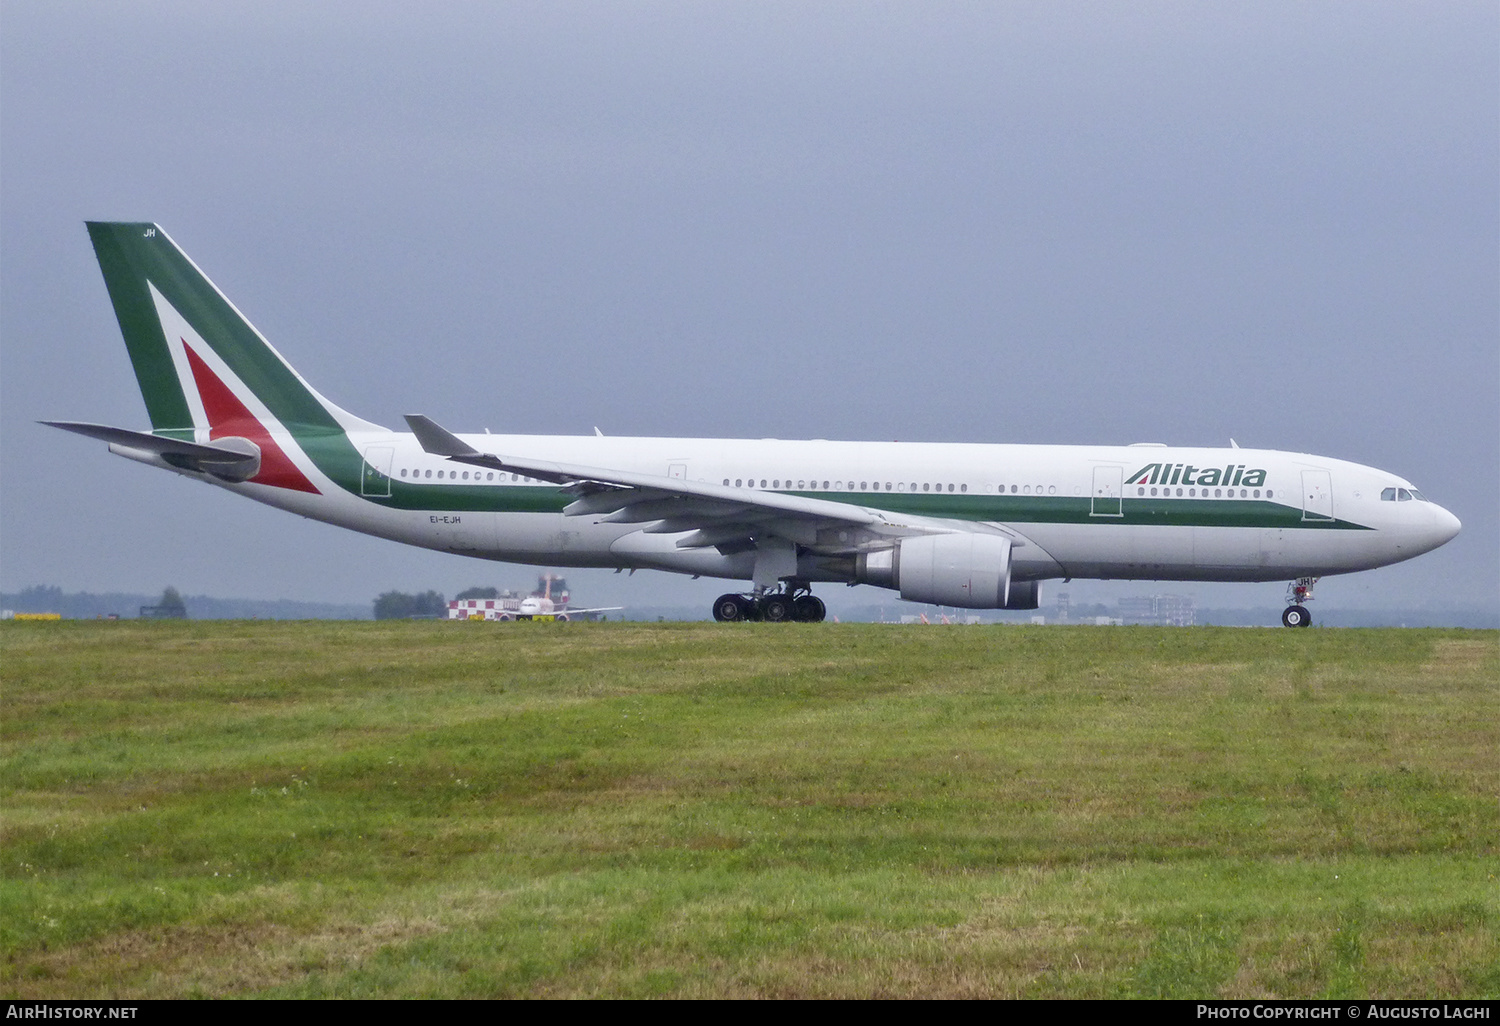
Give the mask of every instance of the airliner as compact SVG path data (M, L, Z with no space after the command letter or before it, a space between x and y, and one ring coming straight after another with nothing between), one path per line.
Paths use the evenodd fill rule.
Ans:
M625 607L573 608L567 604L569 600L566 594L559 601L554 601L552 594L553 575L547 574L543 580L543 593L539 595L534 594L522 599L513 618L521 620L533 620L566 621L576 617L621 610ZM500 613L499 619L512 619L512 613Z
M1337 459L1264 449L1111 445L958 444L632 437L455 434L425 415L406 416L408 431L393 431L344 411L307 383L163 231L153 223L89 222L88 229L147 409L150 431L55 420L44 423L104 441L113 453L210 484L290 512L393 541L485 559L559 567L646 568L745 583L712 606L717 621L823 621L826 611L814 584L866 584L895 591L905 600L972 609L1037 609L1044 579L1289 582L1285 626L1310 625L1307 605L1317 578L1387 566L1435 549L1459 533L1460 520L1395 474Z

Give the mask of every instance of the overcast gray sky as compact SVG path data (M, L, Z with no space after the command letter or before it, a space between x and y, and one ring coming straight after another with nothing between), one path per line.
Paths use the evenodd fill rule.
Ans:
M1310 451L1406 475L1465 522L1454 543L1405 565L1323 582L1320 603L1365 607L1444 601L1500 607L1500 16L1494 3L543 3L79 3L2 0L0 33L0 588L157 591L364 602L383 590L526 584L534 571L422 552L313 523L108 455L103 445L32 424L45 417L148 426L83 220L157 220L315 386L347 409L386 425L420 411L456 430L1019 442L1227 444ZM724 586L661 575L572 574L580 600L705 605ZM1282 586L1175 586L1213 604L1278 604Z

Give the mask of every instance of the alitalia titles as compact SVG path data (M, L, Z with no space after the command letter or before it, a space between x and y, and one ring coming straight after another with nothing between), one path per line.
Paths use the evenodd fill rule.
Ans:
M1225 486L1259 487L1264 484L1267 472L1263 469L1247 469L1245 465L1231 465L1221 468L1199 468L1193 465L1169 463L1152 463L1143 467L1128 478L1126 484Z

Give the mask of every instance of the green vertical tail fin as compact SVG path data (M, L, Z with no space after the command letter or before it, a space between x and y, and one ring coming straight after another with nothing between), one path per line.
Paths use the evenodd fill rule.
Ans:
M339 408L312 388L158 226L150 223L88 222L87 226L155 432L186 436L194 432L214 434L227 411L245 409L272 431L279 427L299 437L382 429Z

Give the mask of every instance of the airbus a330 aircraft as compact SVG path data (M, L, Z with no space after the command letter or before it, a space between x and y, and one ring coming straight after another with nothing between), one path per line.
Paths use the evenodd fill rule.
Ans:
M749 592L722 595L712 610L718 620L821 621L826 608L811 592L813 583L869 584L898 591L906 600L977 609L1036 609L1041 580L1058 578L1292 582L1286 626L1308 625L1306 605L1316 578L1393 564L1434 549L1458 534L1460 521L1393 473L1314 455L1250 449L913 443L453 434L423 415L406 417L411 432L395 432L354 416L325 399L289 365L156 224L88 223L90 235L150 415L150 432L71 422L47 423L108 442L111 451L304 516L408 544L489 559L551 566L647 568L750 582Z

